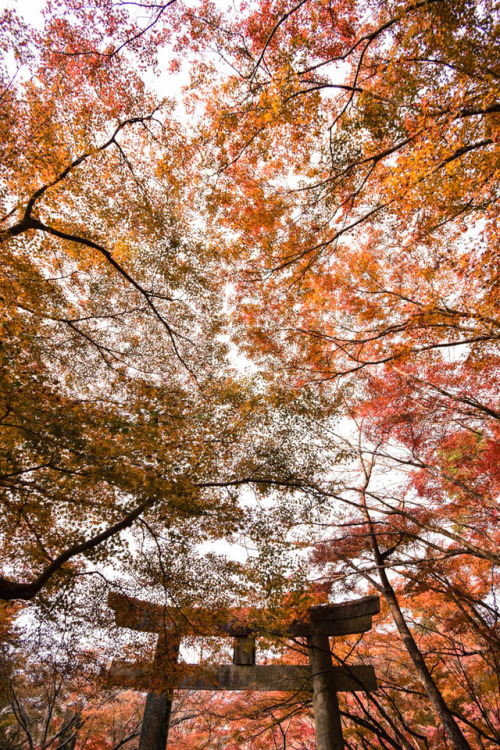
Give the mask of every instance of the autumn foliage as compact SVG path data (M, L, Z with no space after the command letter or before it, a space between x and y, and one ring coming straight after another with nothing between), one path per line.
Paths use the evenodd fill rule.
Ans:
M374 663L380 686L376 693L341 695L346 750L492 749L500 745L499 474L499 264L500 86L498 5L490 0L261 0L230 8L207 0L167 3L50 0L36 24L23 11L3 10L0 28L1 269L0 378L1 637L0 746L12 750L66 747L97 750L138 747L141 695L111 691L104 675L115 653L151 660L153 642L117 635L105 602L109 589L180 607L266 606L274 618L308 603L379 593L383 608L372 632L335 641L334 660ZM168 748L315 749L310 700L273 695L190 694L176 697ZM268 642L262 658L288 659L277 643ZM297 642L294 659L305 659L304 644Z

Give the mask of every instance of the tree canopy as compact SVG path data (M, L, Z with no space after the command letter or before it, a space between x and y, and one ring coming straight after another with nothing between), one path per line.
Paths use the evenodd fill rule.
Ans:
M112 744L100 728L115 715L101 674L114 647L105 593L114 589L176 606L265 605L279 618L296 606L377 592L382 596L382 616L369 635L336 643L334 657L375 661L381 689L372 695L344 697L341 705L348 749L496 748L500 745L498 564L499 421L498 372L500 103L499 18L497 3L448 0L262 0L224 9L222 3L50 0L37 27L23 13L4 9L0 29L1 248L0 507L2 512L0 586L5 683L0 684L0 745L48 749L72 732L78 748L135 747L137 704L126 693L115 706L120 717ZM309 710L305 702L246 696L240 701L194 695L179 703L170 744L253 749L315 747ZM123 647L148 655L150 644L130 641ZM269 658L286 659L271 638Z

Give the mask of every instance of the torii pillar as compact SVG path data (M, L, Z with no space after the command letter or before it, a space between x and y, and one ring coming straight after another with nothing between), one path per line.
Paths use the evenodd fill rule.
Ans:
M173 697L173 688L167 688L163 685L158 686L153 683L152 688L147 694L139 743L138 750L165 750L167 743ZM166 634L159 634L156 649L153 666L155 675L161 675L170 674L174 671L177 660L180 642L169 633L168 644Z
M173 690L252 690L286 692L312 691L317 746L318 750L345 750L337 692L376 691L377 683L372 665L333 666L329 637L362 633L372 628L372 615L379 612L380 602L378 596L370 596L350 602L312 607L283 629L272 631L242 620L242 613L238 610L215 613L200 609L192 611L189 620L179 608L164 607L112 593L108 601L115 613L116 625L144 632L158 633L158 641L152 670L141 664L119 661L113 663L109 674L113 684L148 691L138 750L166 750ZM227 636L235 639L233 664L199 666L186 672L176 664L181 635ZM255 637L260 634L285 638L306 637L310 665L255 665ZM257 610L252 616L259 622Z
M344 750L344 745L341 720L329 641L328 635L314 634L307 637L309 661L310 663L317 750Z

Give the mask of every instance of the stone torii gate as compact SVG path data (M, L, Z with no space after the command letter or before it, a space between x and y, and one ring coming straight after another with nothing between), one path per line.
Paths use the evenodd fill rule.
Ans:
M333 666L329 637L363 633L372 628L372 616L380 611L379 596L371 596L339 604L314 606L284 628L276 630L250 623L249 613L234 609L216 613L199 608L187 615L179 608L161 606L113 593L108 597L108 605L114 610L116 625L134 630L158 634L155 657L152 665L115 660L110 668L110 681L112 685L148 691L138 750L166 750L173 690L248 690L290 692L312 690L317 746L318 750L344 750L342 731L337 692L372 691L377 689L375 673L371 665ZM177 659L181 638L188 635L234 637L233 665L179 665ZM309 665L255 665L255 640L258 635L270 635L289 639L299 637L307 639ZM251 619L259 622L259 612L252 612Z

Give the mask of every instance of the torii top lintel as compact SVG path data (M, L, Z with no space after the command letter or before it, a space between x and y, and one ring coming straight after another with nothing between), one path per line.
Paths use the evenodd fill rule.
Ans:
M225 636L241 638L247 636L270 635L284 637L298 637L316 634L331 636L338 636L362 633L372 628L372 616L380 612L380 601L378 596L368 596L349 602L309 607L301 616L285 626L272 626L261 610L231 609L215 612L201 608L194 609L189 612L176 607L168 607L147 602L120 594L110 593L107 602L114 613L117 626L145 632L160 633L172 632L178 635Z

